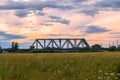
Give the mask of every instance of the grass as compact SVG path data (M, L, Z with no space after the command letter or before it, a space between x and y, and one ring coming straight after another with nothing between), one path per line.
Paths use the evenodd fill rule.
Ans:
M53 53L35 54L13 54L0 54L0 80L120 80L120 53L118 52L97 52L95 53L57 53L59 54Z

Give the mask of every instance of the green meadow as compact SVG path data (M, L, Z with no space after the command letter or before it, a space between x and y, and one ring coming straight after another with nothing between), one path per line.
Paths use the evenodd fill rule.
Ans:
M4 54L0 54L0 80L120 80L120 53L118 52L98 52L92 53L88 52L90 53L41 53L37 54L33 53L25 53L27 54L22 53Z

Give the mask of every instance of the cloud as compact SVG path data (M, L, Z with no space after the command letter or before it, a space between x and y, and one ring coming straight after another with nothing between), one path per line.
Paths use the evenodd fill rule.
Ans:
M120 32L112 32L109 34L116 34L114 35L119 34L120 36Z
M48 34L48 36L68 36L70 34Z
M57 3L57 1L31 1L26 3L22 1L17 2L13 1L9 1L7 4L1 5L0 6L0 10L21 10L25 9L30 10L43 10L45 8L54 8L64 10L72 9L74 7L67 5L65 5Z
M47 22L50 22L59 23L67 25L72 21L65 19L56 19L54 20L47 20Z
M48 16L52 19L61 19L61 17L55 16Z
M81 6L77 9L79 9L79 13L84 13L85 15L92 16L96 16L94 15L99 14L100 11L120 11L120 0L98 0L98 1L92 4L81 4ZM91 1L86 1L89 2ZM77 7L78 7L78 6L77 5Z
M102 33L106 32L111 31L105 28L94 25L90 25L92 26L86 26L88 27L85 32L87 34Z
M119 11L120 9L120 0L103 0L99 1L93 4L89 5L84 5L83 7L85 8L82 10L80 10L80 12L85 14L88 15L93 16L97 14L99 14L100 11L109 11L107 10L115 11Z
M109 8L113 9L113 10L117 8L120 9L120 0L103 0L101 1L96 3L95 5L96 7L105 8Z
M84 13L85 15L92 16L96 16L94 15L99 14L99 10L84 10L80 11L80 13Z
M41 11L37 12L36 16L37 15L40 16L44 16L47 15L43 12L39 12Z
M111 38L115 38L120 40L120 35L112 35Z
M50 16L51 20L47 20L46 22L52 22L64 24L68 25L71 21L66 19L62 19L61 17L57 16L50 15L49 18Z
M15 25L23 25L23 23L21 22L15 21L17 22L12 22L14 26Z
M41 25L48 26L55 26L53 24L43 23L39 24Z
M37 10L43 11L46 8L58 9L63 10L70 10L74 9L75 10L79 10L80 13L83 13L89 16L93 16L97 14L101 11L106 10L120 10L120 0L95 0L94 3L90 4L87 3L89 3L92 1L84 0L68 0L64 1L64 0L59 1L55 0L44 0L46 1L38 0L40 1L36 0L34 1L26 1L28 2L20 1L9 1L4 4L5 5L0 5L0 10L34 10L32 11ZM40 13L41 17L42 16L46 15L44 13ZM85 4L86 1L87 4Z
M65 36L74 37L81 37L83 35L76 34L78 35L70 34L49 34L46 36L57 37Z
M120 41L120 32L111 32L109 33L111 37L112 38L118 38Z
M27 17L26 16L30 13L27 11L22 11L24 10L20 11L16 11L15 15L21 18Z
M0 5L0 10L15 10L22 9L26 9L30 7L30 5L20 2L15 2L11 1L3 5Z
M72 2L78 3L79 2L84 2L88 0L72 0Z
M12 34L8 34L4 32L0 32L0 36L3 36L5 40L9 40L16 39L23 39L27 37L24 36Z
M36 11L24 10L18 10L20 11L16 11L15 14L17 16L21 18L27 17L29 14L40 16L45 16L46 14L45 13L40 11Z

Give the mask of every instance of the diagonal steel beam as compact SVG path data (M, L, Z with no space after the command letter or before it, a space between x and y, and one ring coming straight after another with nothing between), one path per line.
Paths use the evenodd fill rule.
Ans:
M55 40L53 40L53 43L58 47L56 48L60 48L60 44L59 46Z
M61 48L64 48L65 44L67 44L68 40L66 40L63 44Z
M40 45L43 49L44 47L38 39L37 41Z

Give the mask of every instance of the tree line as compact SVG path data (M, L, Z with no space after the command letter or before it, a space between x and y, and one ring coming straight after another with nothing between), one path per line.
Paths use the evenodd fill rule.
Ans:
M120 45L116 46L118 47L114 46L110 46L109 48L105 48L103 47L99 44L96 44L92 45L90 50L82 50L83 51L95 52L107 50L105 51L120 51ZM11 48L9 50L13 51L20 52L19 45L17 42L12 42L11 44ZM32 52L38 52L43 51L43 50L36 50L34 46L30 46L29 50ZM1 46L0 47L0 52L1 54L3 50ZM45 51L43 52L48 52L46 51L44 50ZM52 52L55 50L51 51ZM81 51L81 50L77 50L80 51ZM20 51L23 52L25 51Z
M11 47L10 49L13 50L18 50L19 48L19 44L16 42L12 42ZM3 50L1 46L0 47L0 52L1 54Z

